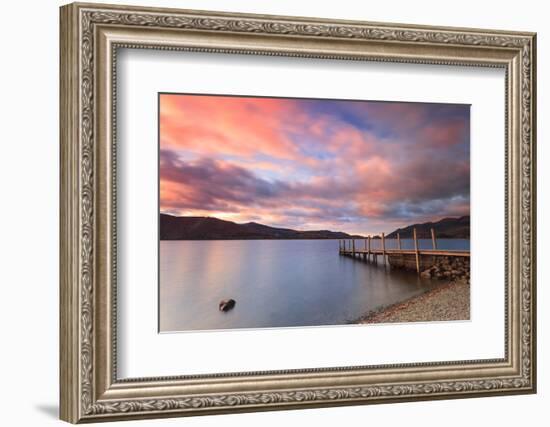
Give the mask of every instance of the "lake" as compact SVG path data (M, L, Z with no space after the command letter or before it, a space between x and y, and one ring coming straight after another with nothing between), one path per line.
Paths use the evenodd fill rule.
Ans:
M213 241L160 241L159 327L161 332L247 328L313 326L346 324L375 309L401 301L422 293L442 283L431 279L422 279L414 272L385 268L383 264L369 264L338 255L339 240L217 240ZM438 249L469 250L469 240L457 239L437 239ZM219 312L218 305L220 301L229 298L236 300L235 308L227 312ZM420 239L419 248L431 248L431 240ZM413 247L413 241L402 239L402 249ZM386 249L395 248L395 241L386 240ZM372 249L379 247L380 241L372 240ZM362 242L357 239L356 248L361 248Z

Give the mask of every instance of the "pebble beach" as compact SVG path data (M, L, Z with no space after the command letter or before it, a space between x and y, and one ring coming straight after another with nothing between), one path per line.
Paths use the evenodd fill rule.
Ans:
M381 308L362 317L356 323L393 323L466 320L470 320L470 286L467 280L459 280L449 282L427 292L423 294L393 305Z

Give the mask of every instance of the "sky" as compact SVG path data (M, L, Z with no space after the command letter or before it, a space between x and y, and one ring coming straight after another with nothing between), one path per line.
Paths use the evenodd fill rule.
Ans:
M170 94L159 94L160 212L183 216L209 216L241 223L256 222L272 226L306 230L325 229L365 235L392 231L397 228L415 223L439 220L444 217L470 215L470 109L468 105L312 99Z

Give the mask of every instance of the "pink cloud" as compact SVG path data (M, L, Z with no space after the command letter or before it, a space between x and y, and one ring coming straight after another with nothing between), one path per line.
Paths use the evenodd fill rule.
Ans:
M463 144L464 139L469 129L467 127L464 121L455 120L442 123L439 123L425 127L420 133L420 138L424 138L428 143L430 147L437 148L447 148L454 145Z
M253 156L260 152L273 157L287 159L297 158L297 148L284 132L300 126L300 120L305 120L296 109L293 103L285 99L206 96L166 95L160 97L160 122L161 144L162 148L184 149L205 155L216 154L222 150L228 154L247 156Z

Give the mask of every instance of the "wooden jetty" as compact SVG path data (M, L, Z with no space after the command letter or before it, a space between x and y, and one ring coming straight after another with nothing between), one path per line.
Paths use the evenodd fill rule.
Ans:
M354 239L340 240L339 245L339 254L369 262L378 263L378 257L380 257L383 264L407 269L416 270L418 274L423 270L437 264L438 260L445 258L455 257L468 258L469 262L470 251L458 250L442 250L437 248L437 243L434 228L431 229L432 249L419 249L416 227L413 231L413 239L414 247L411 249L402 249L401 235L397 232L397 238L392 240L396 241L396 249L389 249L386 244L388 241L383 232L380 238L375 239L380 241L380 248L373 249L371 242L374 239L370 236L364 239ZM355 241L364 240L363 248L359 248Z

